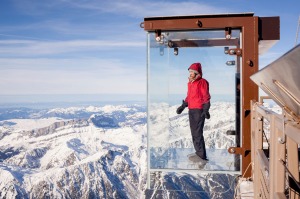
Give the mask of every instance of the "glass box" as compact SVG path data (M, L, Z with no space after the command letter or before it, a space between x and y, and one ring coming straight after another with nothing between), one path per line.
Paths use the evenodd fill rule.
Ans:
M227 148L239 145L239 118L236 113L239 113L239 79L241 58L238 56L233 56L228 53L228 49L241 47L240 36L240 30L232 30L231 38L227 41L224 37L224 31L212 30L200 31L178 31L162 32L158 34L154 32L147 32L147 80L148 134L148 189L154 189L153 179L157 172L229 173L236 174L240 174L240 160L239 156L228 153ZM188 68L194 62L200 62L202 66L203 76L209 83L209 86L211 98L210 119L205 121L204 134L207 154L209 161L205 164L189 161L189 156L195 153L189 126L188 107L179 115L175 112L177 108L187 96Z

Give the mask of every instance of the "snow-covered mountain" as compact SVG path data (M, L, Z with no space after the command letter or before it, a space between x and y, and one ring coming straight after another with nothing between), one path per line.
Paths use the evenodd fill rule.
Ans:
M165 188L170 191L152 190L146 190L147 172L147 115L145 106L137 105L109 105L101 107L75 107L37 110L24 108L14 109L2 109L0 116L0 198L232 198L235 175L221 174L158 173L153 178L155 184ZM206 121L205 130L205 140L209 149L215 149L226 148L234 144L234 137L226 135L226 130L234 129L234 104L223 102L216 102L211 105L211 119ZM169 134L167 146L174 148L192 148L192 144L188 124L188 118L186 110L179 116L175 111L177 106L168 107L170 124L168 128ZM157 111L155 115L150 115L154 128L161 120L164 112ZM177 190L198 190L195 192L183 192Z

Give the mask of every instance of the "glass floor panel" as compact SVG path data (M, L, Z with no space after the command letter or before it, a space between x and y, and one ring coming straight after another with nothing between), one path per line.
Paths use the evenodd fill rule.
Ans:
M232 154L228 153L227 149L206 149L209 161L205 163L198 161L193 161L189 160L189 156L196 154L193 148L171 148L167 149L159 147L160 148L151 148L150 153L151 158L150 159L150 169L161 170L169 169L172 170L193 170L216 171L240 171L239 165L240 161L239 155Z
M198 173L176 172L159 172L151 172L150 177L149 187L146 191L146 195L151 196L145 198L153 198L154 191L159 197L154 198L163 198L162 195L167 193L169 197L164 198L200 198L204 199L215 198L234 198L234 194L236 185L236 179L240 174L210 173ZM216 182L218 183L211 183Z

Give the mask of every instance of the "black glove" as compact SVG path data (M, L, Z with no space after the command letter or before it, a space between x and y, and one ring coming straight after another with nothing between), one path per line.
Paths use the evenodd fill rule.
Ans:
M201 106L203 107L203 111L201 115L201 117L205 117L206 119L210 119L209 109L210 107L210 102L206 103Z
M182 105L177 108L176 112L177 114L181 114L184 109L188 106L188 103L183 100L182 103Z

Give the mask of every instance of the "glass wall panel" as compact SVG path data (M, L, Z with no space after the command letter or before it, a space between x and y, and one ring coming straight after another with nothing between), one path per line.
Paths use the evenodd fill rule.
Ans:
M149 67L148 70L148 132L151 132L151 136L148 136L148 144L153 147L150 147L151 156L150 161L151 168L163 168L164 162L165 161L162 157L169 147L166 143L168 143L169 135L169 117L168 111L169 107L168 99L169 95L168 82L167 70L168 70L169 61L168 57L169 55L168 50L163 43L155 42L155 38L153 34L149 34L149 43L151 46L149 49L149 54L151 58L148 62Z

